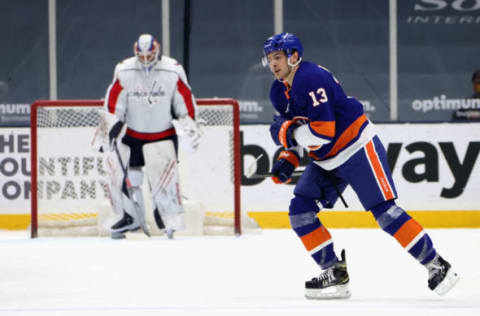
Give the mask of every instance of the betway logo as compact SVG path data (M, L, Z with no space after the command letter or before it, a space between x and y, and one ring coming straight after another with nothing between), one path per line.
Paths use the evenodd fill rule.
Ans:
M457 11L466 12L480 10L480 0L417 0L414 7L414 11L438 11L450 8Z
M402 176L404 180L410 183L441 183L440 179L449 175L441 174L446 172L450 173L454 180L451 187L440 187L439 197L451 199L461 196L468 184L480 155L480 142L476 141L469 142L467 146L466 151L462 156L457 148L460 147L453 142L435 142L416 141L407 143L396 143L394 142L386 144L387 158L392 172L399 168L398 176ZM280 146L271 158L265 149L257 144L244 144L243 139L243 132L241 132L240 142L241 144L241 166L243 167L244 156L261 157L256 162L255 171L260 174L268 172L273 164L277 160L283 149ZM266 178L246 178L242 169L242 178L241 182L244 186L260 184ZM300 167L306 166L310 160L306 151L300 161ZM405 161L399 159L401 152L409 158ZM299 178L294 178L290 184L296 184ZM477 177L473 177L473 181L477 181ZM446 164L447 168L440 167Z

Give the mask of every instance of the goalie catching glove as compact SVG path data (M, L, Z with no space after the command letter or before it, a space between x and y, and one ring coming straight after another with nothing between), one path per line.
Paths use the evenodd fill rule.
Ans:
M293 172L299 165L299 157L297 153L291 150L285 150L280 153L277 161L273 165L271 172L273 175L272 179L276 184L284 183L288 183L291 181L291 177Z
M192 153L196 151L199 145L201 137L203 133L200 122L196 123L190 116L184 116L183 118L171 120L176 132L180 137L180 138L186 146L188 151L192 152Z

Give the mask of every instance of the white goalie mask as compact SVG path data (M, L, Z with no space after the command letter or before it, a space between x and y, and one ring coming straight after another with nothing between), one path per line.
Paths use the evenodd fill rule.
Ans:
M134 44L134 53L139 63L146 68L149 68L155 64L160 58L160 45L151 34L142 34Z

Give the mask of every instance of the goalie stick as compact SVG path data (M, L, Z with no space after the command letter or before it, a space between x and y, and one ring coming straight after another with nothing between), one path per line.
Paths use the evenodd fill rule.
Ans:
M128 178L128 172L127 168L124 164L117 146L116 141L113 142L114 149L118 159L123 172L122 191L126 194L128 198L132 200L137 217L139 221L140 226L147 237L151 237L146 224L145 218L138 202L134 196L134 194L131 194L131 184Z

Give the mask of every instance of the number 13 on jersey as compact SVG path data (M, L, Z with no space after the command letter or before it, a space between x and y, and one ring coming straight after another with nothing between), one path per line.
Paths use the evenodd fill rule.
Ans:
M317 106L321 104L322 103L326 103L328 100L327 93L326 95L326 90L323 88L318 88L316 92L312 91L309 92L310 97L311 97L313 102L313 106ZM318 99L317 97L318 95Z

